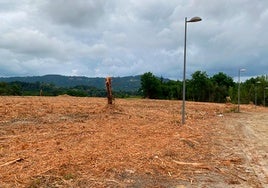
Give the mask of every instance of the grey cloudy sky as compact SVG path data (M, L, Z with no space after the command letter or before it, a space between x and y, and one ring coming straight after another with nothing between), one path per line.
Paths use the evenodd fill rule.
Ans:
M187 77L197 70L206 71L209 77L221 71L232 77L236 77L240 68L248 69L242 74L247 77L268 74L268 0L262 0L138 0L0 0L0 76L27 76L51 74L73 75L93 77L120 76L138 75L147 72L151 72L155 75L173 79L182 79L184 39L184 18L198 16L202 18L202 22L188 23L187 42Z

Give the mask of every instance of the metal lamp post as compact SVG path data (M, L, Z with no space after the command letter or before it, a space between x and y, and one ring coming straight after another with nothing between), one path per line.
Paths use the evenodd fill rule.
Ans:
M262 82L258 81L257 81L254 87L255 91L255 109L257 106L257 87L259 86L256 86Z
M185 98L186 82L186 46L187 30L187 23L192 22L198 22L202 20L200 17L194 17L187 21L187 17L185 17L185 29L184 46L184 61L183 78L183 95L182 112L182 124L185 124Z
M245 69L239 69L238 74L238 112L240 112L240 78L241 72L245 72L247 70Z

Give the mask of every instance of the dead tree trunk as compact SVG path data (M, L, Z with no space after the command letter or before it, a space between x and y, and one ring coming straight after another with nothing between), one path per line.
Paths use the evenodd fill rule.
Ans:
M112 104L113 97L112 96L112 92L111 81L111 77L107 77L106 80L106 86L107 94L108 104Z

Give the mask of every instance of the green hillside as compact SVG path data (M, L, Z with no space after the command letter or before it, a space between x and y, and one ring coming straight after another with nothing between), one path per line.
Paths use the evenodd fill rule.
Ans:
M95 87L99 89L105 89L105 78L98 77L94 78L92 78L81 76L72 76L52 75L47 75L43 76L39 76L19 77L8 77L4 78L4 77L0 78L0 82L13 82L17 81L22 82L32 83L41 82L39 83L53 84L58 87L72 87L80 85ZM113 90L118 91L135 91L139 90L140 86L140 77L142 76L129 76L125 77L112 77L112 84Z

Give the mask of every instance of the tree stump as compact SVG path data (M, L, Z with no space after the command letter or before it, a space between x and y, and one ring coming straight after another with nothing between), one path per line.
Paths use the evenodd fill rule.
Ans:
M106 86L107 94L108 104L112 104L113 97L112 96L112 92L111 81L111 77L107 77L106 80L105 84L106 82Z

